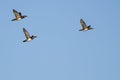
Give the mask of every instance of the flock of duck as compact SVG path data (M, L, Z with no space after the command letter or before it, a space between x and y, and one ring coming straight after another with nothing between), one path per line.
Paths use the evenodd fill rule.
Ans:
M18 10L13 9L13 12L15 16L15 19L10 20L13 21L18 21L27 17L26 15L22 15L21 12L16 11ZM22 41L24 42L28 42L32 40L38 36L31 35L33 36L30 35L28 31L24 28L23 27L23 31L25 35L26 39ZM83 19L80 19L80 23L82 27L83 28L78 31L85 31L93 29L90 24L88 27Z
M22 15L21 12L19 12L14 9L13 8L13 12L15 16L15 19L10 20L13 21L18 21L22 19L28 17L26 15ZM35 35L30 36L29 32L24 28L23 27L23 31L25 35L26 38L27 39L22 42L27 42L32 40L38 36L33 36Z

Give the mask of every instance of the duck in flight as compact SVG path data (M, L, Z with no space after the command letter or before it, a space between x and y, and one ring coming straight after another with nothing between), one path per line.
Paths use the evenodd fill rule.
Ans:
M14 9L13 8L13 12L15 16L15 19L10 20L13 21L17 21L22 19L28 16L24 15L22 15L21 12L19 12Z
M82 29L78 30L81 31L85 31L93 29L90 24L88 27L83 19L80 19L80 24L81 22Z
M28 42L32 40L38 36L31 35L33 36L30 36L29 32L24 28L23 27L23 31L25 35L26 38L27 39L22 42Z

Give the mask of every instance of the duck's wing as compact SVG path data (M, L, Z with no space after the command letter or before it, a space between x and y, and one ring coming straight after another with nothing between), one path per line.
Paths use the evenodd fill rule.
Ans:
M13 12L16 18L20 18L21 17L21 13L17 11L14 9L13 8Z
M30 35L28 31L24 28L23 27L23 31L25 35L25 36L27 39L30 38Z
M80 23L81 23L83 29L87 28L87 26L84 20L82 19L80 19Z

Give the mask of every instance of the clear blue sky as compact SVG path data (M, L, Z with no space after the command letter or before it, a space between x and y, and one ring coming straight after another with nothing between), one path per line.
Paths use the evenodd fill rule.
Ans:
M0 5L0 34L1 38L0 43L0 80L120 80L120 35L119 37L120 31L120 0L24 0L26 1L16 0L12 1L8 0L1 0ZM22 29L24 27L29 31L31 35L33 34L39 37L28 43L21 42L25 39ZM16 21L12 22L11 20L15 17L11 9L15 9L18 11L22 12L22 14L29 16L21 21ZM77 31L82 27L79 22L80 18L84 19L88 25L90 25L95 29L90 31L82 32Z

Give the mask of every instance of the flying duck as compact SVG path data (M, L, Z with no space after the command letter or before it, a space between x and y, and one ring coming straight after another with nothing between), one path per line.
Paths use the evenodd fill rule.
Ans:
M22 15L21 12L19 12L14 9L13 8L13 12L15 16L15 19L10 20L13 21L17 21L22 19L28 16L24 15Z
M81 22L82 29L78 30L81 31L85 31L93 29L90 24L88 27L82 18L81 20L80 18L80 24Z
M25 35L26 38L27 39L22 42L27 42L32 40L38 36L31 35L33 36L30 36L29 32L24 28L23 27L23 31Z

